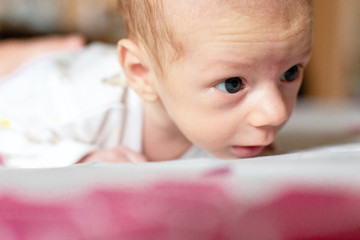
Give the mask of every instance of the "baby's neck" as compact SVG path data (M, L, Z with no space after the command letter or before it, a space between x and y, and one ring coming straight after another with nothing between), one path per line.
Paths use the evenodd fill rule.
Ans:
M177 159L187 151L192 144L180 131L176 126L169 118L161 106L158 106L159 103L154 103L152 104L145 104L144 110L143 129L143 138L142 142L143 148L143 153L149 161L161 161Z

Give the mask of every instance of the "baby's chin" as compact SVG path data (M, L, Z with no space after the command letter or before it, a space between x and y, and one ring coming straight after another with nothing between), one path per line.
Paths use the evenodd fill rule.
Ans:
M274 144L273 143L269 145L264 148L263 151L257 156L267 156L279 154L279 153L276 148Z

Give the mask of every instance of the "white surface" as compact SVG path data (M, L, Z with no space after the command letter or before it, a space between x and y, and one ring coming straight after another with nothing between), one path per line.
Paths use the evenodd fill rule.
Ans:
M242 199L262 199L283 188L298 185L309 187L318 186L346 188L354 189L360 192L360 143L329 148L323 148L282 155L235 160L197 159L189 161L180 160L176 161L159 163L142 163L138 164L128 163L98 163L75 165L69 167L44 169L0 169L0 192L5 193L9 192L24 195L35 198L42 198L58 199L75 194L79 194L85 191L102 187L131 187L142 186L163 180L170 181L214 181L218 184L223 184L234 195L241 195ZM215 169L230 169L229 173L210 176L205 175Z
M316 147L328 146L352 143L360 143L360 103L355 100L352 102L325 102L305 100L299 100L292 116L289 121L279 133L276 143L276 147L282 152L289 152L303 150Z

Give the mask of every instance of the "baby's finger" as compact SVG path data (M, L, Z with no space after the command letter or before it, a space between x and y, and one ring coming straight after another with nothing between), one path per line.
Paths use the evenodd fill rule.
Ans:
M127 162L135 162L133 163L147 162L147 160L143 155L132 150L127 147L123 146L119 146L115 149L125 156Z

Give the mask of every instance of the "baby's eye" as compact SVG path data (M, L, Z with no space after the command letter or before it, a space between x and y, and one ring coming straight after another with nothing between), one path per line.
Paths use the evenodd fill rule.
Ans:
M296 65L292 67L285 72L281 77L281 79L282 81L291 82L295 80L297 78L299 70L298 71L298 66Z
M226 93L230 93L232 94L237 92L245 87L245 86L242 79L238 77L232 77L222 82L218 83L215 87L221 91Z

